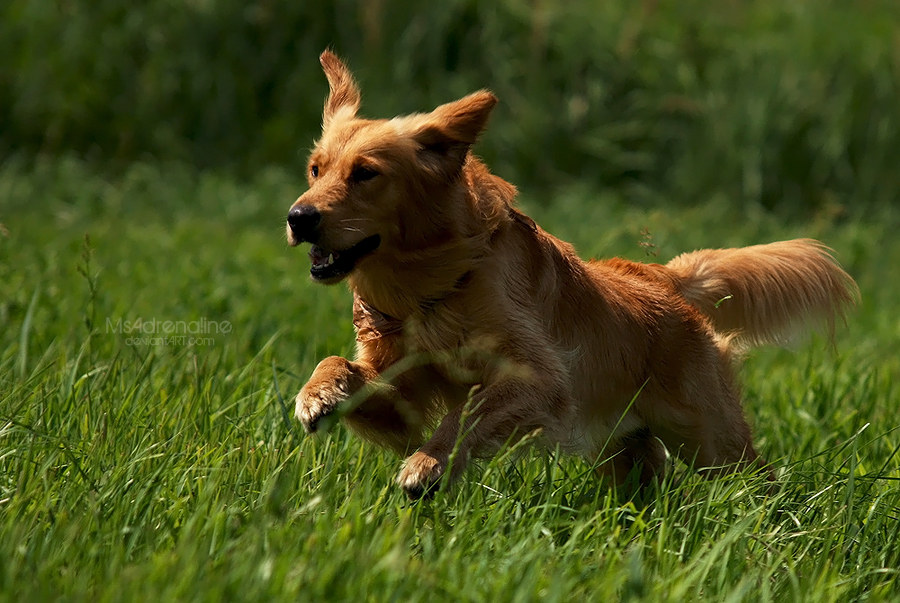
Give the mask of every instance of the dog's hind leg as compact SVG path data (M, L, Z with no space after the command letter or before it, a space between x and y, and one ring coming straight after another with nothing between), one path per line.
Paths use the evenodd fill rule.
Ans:
M605 458L596 468L598 475L609 480L616 486L629 491L637 491L651 484L654 479L661 479L665 471L666 459L666 450L662 443L647 427L643 427L621 438L611 450L604 451Z
M751 430L744 416L739 396L726 376L719 375L683 390L685 397L677 399L669 398L654 411L652 419L645 419L653 432L658 435L669 451L697 469L703 476L712 477L752 466L765 467L765 463L753 447Z

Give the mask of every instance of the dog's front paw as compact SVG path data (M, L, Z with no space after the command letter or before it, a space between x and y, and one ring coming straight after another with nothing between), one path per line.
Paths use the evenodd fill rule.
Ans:
M309 381L303 387L295 398L295 416L299 419L307 433L315 432L321 420L333 412L337 406L351 395L349 363L346 359L340 357L332 356L320 362Z
M432 496L438 488L438 484L445 470L445 463L422 451L418 451L407 459L397 479L397 483L412 500Z

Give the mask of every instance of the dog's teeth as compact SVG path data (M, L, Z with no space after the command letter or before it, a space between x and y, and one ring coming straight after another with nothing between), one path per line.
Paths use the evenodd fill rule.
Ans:
M327 258L326 263L326 265L330 265L333 264L334 259L333 254L334 253L330 253Z

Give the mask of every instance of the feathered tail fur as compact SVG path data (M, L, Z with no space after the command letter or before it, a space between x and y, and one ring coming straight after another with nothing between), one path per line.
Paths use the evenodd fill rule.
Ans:
M829 336L833 336L835 321L844 318L846 310L859 299L859 290L855 282L839 265L831 254L831 250L819 242L811 239L797 239L734 249L700 250L678 256L667 264L676 286L690 303L694 305L710 319L716 332L728 337L733 348L744 349L757 345L787 343L800 329L810 323L823 322L827 325Z

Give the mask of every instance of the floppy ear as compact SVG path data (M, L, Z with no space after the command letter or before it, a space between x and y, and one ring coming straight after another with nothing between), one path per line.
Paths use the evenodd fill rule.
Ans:
M327 126L335 115L340 111L348 111L348 117L355 116L360 106L360 91L349 70L343 62L333 53L329 50L325 50L320 56L320 61L330 86L330 91L325 103L323 114L323 126Z
M429 163L435 162L440 171L450 175L455 174L462 166L469 148L476 140L485 127L491 111L498 101L493 94L485 90L481 90L456 101L439 106L430 114L420 128L413 135L413 139L419 144Z

